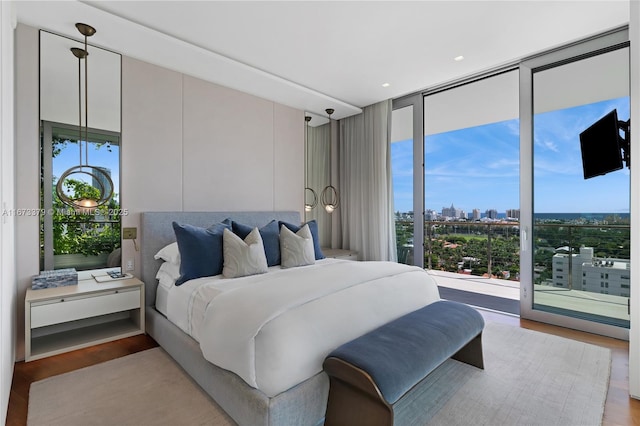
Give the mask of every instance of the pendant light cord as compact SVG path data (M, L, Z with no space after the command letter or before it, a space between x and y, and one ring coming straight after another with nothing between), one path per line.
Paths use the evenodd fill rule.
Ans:
M88 54L89 56L88 50L87 35L85 32L84 37L84 47L86 55L84 59L85 61L85 164L87 165L89 164L88 159Z
M79 105L78 113L79 117L78 122L78 131L79 161L79 165L82 166L82 99L81 68L81 58L82 57L78 56L78 107Z

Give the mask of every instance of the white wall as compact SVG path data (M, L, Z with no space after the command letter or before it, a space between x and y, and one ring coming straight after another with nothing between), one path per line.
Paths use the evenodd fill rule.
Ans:
M38 101L38 30L19 23L16 33L16 51L21 53L15 55L16 85L16 118L15 185L16 189L15 202L17 207L23 209L39 209L39 165L40 151L39 146ZM16 244L17 322L16 359L24 359L24 300L26 289L30 287L32 276L38 273L39 267L39 220L37 216L16 216L15 221Z
M13 4L9 2L0 2L0 63L0 211L7 212L15 207L14 198L14 39L15 18L13 14ZM14 229L15 225L13 216L0 215L0 222L0 406L0 424L5 424L15 358L16 323L15 319L17 302L15 282L16 271L15 262Z
M630 117L632 125L631 140L631 162L634 166L631 170L631 227L634 231L631 235L631 283L630 305L631 303L629 370L629 387L630 395L640 399L640 283L637 278L640 274L640 233L636 231L640 228L640 192L638 188L640 183L640 133L637 129L640 124L640 2L630 1L630 13L629 36L631 44L630 49L630 93L631 113Z
M122 57L121 201L128 214L122 218L122 227L138 227L140 211L295 210L302 212L304 188L304 112L128 57ZM17 36L21 53L17 66L19 81L18 109L20 144L18 151L18 193L25 206L38 201L38 129L37 30L21 25ZM23 217L17 236L19 243L18 299L22 301L32 275L38 273L38 223ZM123 264L132 259L135 265L134 274L139 274L140 257L132 241L124 240L122 248ZM24 358L23 307L19 307L17 358Z

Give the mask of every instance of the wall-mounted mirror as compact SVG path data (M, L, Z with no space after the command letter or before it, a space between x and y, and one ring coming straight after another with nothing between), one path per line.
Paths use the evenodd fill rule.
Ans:
M71 52L71 48L85 49L85 43L40 30L40 118L41 140L41 204L40 218L41 270L72 268L80 270L120 267L121 223L120 197L121 55L89 45L86 49L89 53L85 63ZM63 203L64 196L75 199L95 197L96 188L104 189L111 185L113 192L101 206L82 209ZM92 167L64 179L59 189L56 185L68 170L83 164Z
M330 163L329 159L330 153L330 124L327 118L307 112L305 115L312 118L307 123L305 128L306 136L306 162L305 173L306 179L305 188L305 205L313 205L315 195L317 204L311 209L305 208L305 220L308 221L314 219L318 222L320 242L322 247L331 247L331 215L326 212L321 203L321 194L324 188L330 184Z

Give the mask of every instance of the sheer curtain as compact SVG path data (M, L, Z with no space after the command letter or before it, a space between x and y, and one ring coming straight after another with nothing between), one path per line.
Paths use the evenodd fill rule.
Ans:
M320 202L322 190L329 184L329 150L330 124L326 124L318 127L308 127L307 153L306 160L307 186L315 191L318 200L318 204L311 212L305 212L305 220L308 221L314 219L318 222L319 236L321 247L331 247L331 229L332 231L331 216L324 209ZM311 196L306 194L308 203L312 201Z
M356 116L345 118L340 121L340 197L341 203L339 208L342 226L342 247L358 251L360 260L397 260L393 211L390 142L392 102L388 100L364 108L364 112Z

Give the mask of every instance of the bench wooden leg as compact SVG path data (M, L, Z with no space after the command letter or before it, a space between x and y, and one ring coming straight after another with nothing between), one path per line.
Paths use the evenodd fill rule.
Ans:
M481 331L477 336L455 354L451 357L454 359L474 366L481 369L484 369L483 355L482 348L482 343L481 339L482 335Z
M393 426L393 411L382 400L373 398L360 390L338 379L330 377L330 388L324 426Z

